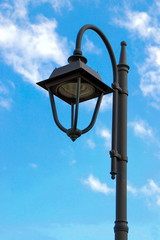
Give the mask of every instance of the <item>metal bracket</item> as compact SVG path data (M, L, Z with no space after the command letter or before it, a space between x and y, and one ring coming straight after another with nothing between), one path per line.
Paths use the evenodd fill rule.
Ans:
M110 152L111 162L111 172L110 172L112 180L113 178L114 180L117 173L117 160L121 157L116 150L112 149Z
M119 90L117 91L121 94L126 94L128 97L128 91L124 89L120 88L119 84L117 83L112 83L112 88L115 90Z
M117 159L121 159L121 155L115 150L111 150L110 152L110 156L111 158L116 157Z
M110 152L110 156L111 158L115 157L118 159L116 160L124 161L128 162L128 157L120 154L115 150L111 150Z
M121 156L119 160L123 161L128 162L128 157L123 155L119 155Z

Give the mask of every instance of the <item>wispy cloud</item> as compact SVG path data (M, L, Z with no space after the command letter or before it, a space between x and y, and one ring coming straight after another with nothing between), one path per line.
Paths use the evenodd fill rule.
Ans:
M112 105L113 95L111 94L109 95L107 95L103 97L101 105L100 111L103 111L111 109Z
M40 0L40 2L47 2L51 4L55 11L60 12L63 7L65 7L69 10L72 10L73 8L72 1L70 0L60 0L62 1L56 0Z
M138 137L143 138L150 137L148 138L153 138L154 134L151 126L149 126L149 125L146 121L142 120L137 120L139 121L134 121L129 123L128 125L132 127L135 135Z
M72 165L73 165L77 163L78 162L74 159L73 159L69 162L71 166Z
M83 179L82 182L84 184L89 186L91 190L96 192L100 192L104 194L108 194L114 192L115 190L115 189L108 187L106 183L102 183L99 179L94 176L92 175L94 174L90 174L87 179ZM136 195L139 191L140 193L140 190L134 187L129 183L127 183L127 191L133 195Z
M35 169L39 166L35 163L29 163L29 167Z
M12 103L12 99L11 98L7 98L3 97L0 96L0 106L8 110L10 110Z
M29 82L33 84L38 81L42 80L47 77L48 77L52 70L53 70L53 66L64 65L69 55L69 45L66 37L61 36L57 33L57 29L58 25L56 19L48 19L42 15L35 17L35 22L31 23L28 16L28 6L31 2L30 0L26 0L22 1L16 0L11 3L7 1L0 5L0 50L1 58L5 63L13 68L15 72L21 75L24 80ZM11 105L13 101L10 96L8 98L9 93L6 82L0 84L0 106L10 110ZM57 9L57 10L64 6L70 6L70 1L42 0L37 4L41 4L45 2L49 2L53 8Z
M153 207L160 206L160 185L157 184L153 179L149 179L146 184L141 187L137 188L129 183L127 183L127 191L133 196L137 198L145 199L145 201L149 207ZM92 191L101 193L107 195L112 193L116 190L107 186L109 185L105 184L107 183L102 183L99 179L92 174L91 173L88 177L88 178L81 180L82 184L87 185Z
M153 179L149 179L146 184L139 188L134 187L128 183L127 185L127 189L132 195L136 197L140 197L141 199L145 199L145 201L148 206L149 207L153 207L160 206L160 185L157 184Z
M110 131L106 128L101 128L103 129L100 129L97 131L98 135L104 139L105 141L105 145L108 147L112 146L111 145L111 135Z
M142 38L150 37L150 36L153 32L154 29L150 26L152 18L151 20L151 18L147 12L134 11L128 8L127 8L125 12L125 15L123 19L121 18L115 18L114 21L117 24L123 27L124 27L132 33L137 33L139 37L144 37Z
M138 191L138 190L129 183L127 183L127 191L134 195L136 195Z
M142 42L144 47L140 50L144 51L145 57L142 62L139 62L137 66L141 77L140 81L140 85L139 85L143 95L147 96L152 98L151 105L156 108L159 109L158 105L160 101L160 43L160 33L159 18L160 14L159 3L158 1L153 1L152 5L145 11L137 11L133 10L126 4L123 12L124 16L123 19L119 17L114 18L115 23L122 27L127 29L131 33L131 37L133 37L133 40L138 40Z
M67 41L65 38L61 38L56 32L57 24L55 20L49 20L43 17L39 18L39 24L34 24L26 23L25 29L17 25L10 20L3 17L0 20L0 33L1 31L0 40L0 47L2 51L2 55L6 63L12 66L16 72L20 74L29 82L34 83L41 79L44 74L44 70L42 70L42 64L49 62L47 61L53 62L57 64L63 65L67 58L66 59L67 52L65 48L66 42ZM19 41L19 36L21 36L21 41Z
M108 95L103 96L100 108L100 110L98 111L103 112L111 109L112 105L112 94ZM92 99L92 100L84 102L83 105L86 109L87 108L90 112L92 109L92 112L95 108L95 104L96 106L97 99Z
M94 143L93 139L87 139L87 144L90 149L94 149L96 146L95 141Z
M10 110L11 106L13 102L13 101L10 95L10 91L14 92L13 91L15 88L15 84L14 86L13 82L9 81L6 81L6 86L1 80L0 82L0 106L8 110Z
M91 174L90 174L88 178L83 180L82 179L82 183L90 187L93 191L102 193L107 195L115 191L114 190L114 189L108 187L106 183L101 183L99 179L95 177Z
M160 147L160 139L155 130L147 121L140 119L139 120L133 121L128 123L128 126L132 128L135 135L135 136L144 140L146 144L153 144L158 147ZM157 157L159 157L155 155L157 154L153 154ZM147 142L146 140L147 138Z
M0 47L2 56L7 65L11 65L17 73L21 74L24 78L26 80L33 83L43 78L45 74L42 65L51 62L58 65L63 65L66 61L68 54L67 38L61 36L56 32L57 24L55 19L50 20L42 16L37 18L37 23L32 24L25 15L27 15L27 11L24 4L28 5L26 0L23 4L18 5L19 1L15 1L15 6L8 5L5 9L1 9L0 14ZM21 36L21 40L19 42L19 36ZM17 19L23 15L23 18ZM21 12L21 14L17 13Z
M150 179L147 184L143 186L140 190L142 194L146 197L147 203L150 205L156 204L156 205L160 206L160 186L157 185L159 184L156 184L154 180Z
M101 50L97 48L95 44L94 45L93 41L89 40L89 39L86 35L85 38L86 41L83 46L83 50L86 52L89 52L93 54L99 54L97 55L101 54Z

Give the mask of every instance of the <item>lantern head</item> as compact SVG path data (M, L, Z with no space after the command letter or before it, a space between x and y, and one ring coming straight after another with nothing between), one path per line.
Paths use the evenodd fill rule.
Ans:
M103 92L103 94L107 94L113 92L113 89L112 89L101 81L99 74L86 65L86 64L79 59L79 60L71 62L71 63L62 67L58 68L55 69L47 80L42 81L37 83L38 85L47 90L48 90L49 88L53 95L54 95L63 100L69 104L74 104L76 103L77 87L77 79L80 78L81 80L79 98L79 102L83 102L100 96Z

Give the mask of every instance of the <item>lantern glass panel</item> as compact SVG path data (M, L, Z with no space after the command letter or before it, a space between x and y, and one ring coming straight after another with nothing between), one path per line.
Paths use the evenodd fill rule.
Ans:
M65 97L70 98L76 98L77 92L77 83L75 82L69 82L71 83L66 83L60 86L57 90L59 94ZM95 93L95 89L91 84L84 82L83 81L80 85L80 99L84 98L88 98L92 97Z

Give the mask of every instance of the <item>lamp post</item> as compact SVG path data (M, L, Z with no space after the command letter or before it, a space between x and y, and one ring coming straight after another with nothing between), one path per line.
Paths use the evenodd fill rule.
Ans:
M65 66L55 69L47 80L42 81L37 84L48 91L49 93L54 120L58 127L64 132L74 141L83 134L89 131L94 126L98 113L103 95L113 93L112 122L112 148L110 152L111 162L111 175L112 179L116 179L116 217L114 229L115 235L115 240L128 240L127 203L127 126L127 98L128 94L127 87L127 78L129 67L126 62L126 43L121 41L121 50L119 64L117 65L112 48L108 40L101 30L95 26L89 24L82 27L78 33L76 41L76 47L72 56L68 60L69 64ZM93 70L86 65L87 59L82 54L81 47L81 43L84 32L89 29L95 31L103 41L109 54L112 66L113 76L112 88L103 83L98 73ZM78 122L79 103L92 99L93 98L97 98L97 103L90 123L86 128L81 130L77 128ZM59 122L54 96L55 95L66 102L71 106L71 128L67 129Z

